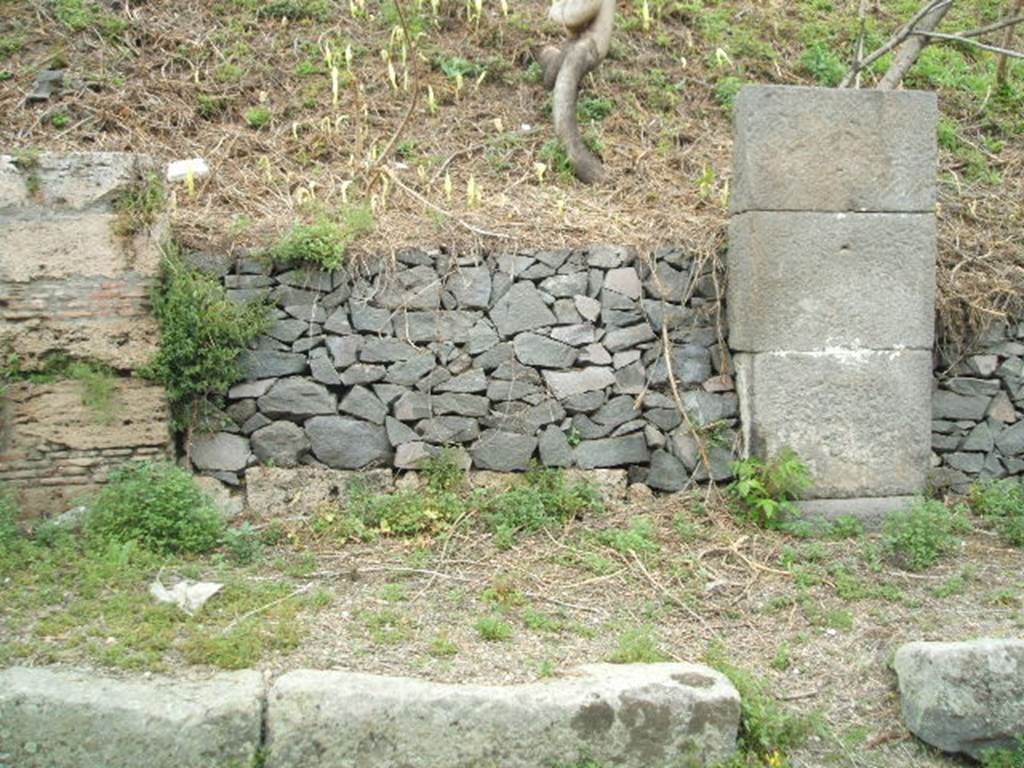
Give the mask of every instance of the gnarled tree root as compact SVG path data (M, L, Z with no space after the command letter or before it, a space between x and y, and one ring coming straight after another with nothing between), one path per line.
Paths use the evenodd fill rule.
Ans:
M546 47L540 54L545 86L553 91L553 114L556 134L565 148L570 162L577 177L586 184L598 183L604 176L604 169L600 159L586 146L580 133L576 113L579 86L584 76L597 67L607 54L614 12L614 0L563 0L553 5L549 17L565 24L574 35L562 48Z

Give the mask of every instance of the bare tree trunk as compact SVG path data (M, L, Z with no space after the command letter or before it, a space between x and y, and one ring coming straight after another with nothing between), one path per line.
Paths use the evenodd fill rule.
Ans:
M1008 56L1005 54L1000 54L998 59L996 77L997 86L1003 86L1006 82L1008 67ZM1015 26L1008 26L1005 33L1002 45L1003 49L1009 49L1013 41ZM1012 10L1008 13L1008 17L1014 17L1019 15L1024 7L1024 0L1016 0L1012 7Z
M880 90L890 90L899 86L907 72L913 65L928 42L928 38L924 35L912 34L895 50L893 61L889 69L876 86ZM954 3L950 2L946 4L939 4L926 14L914 28L913 32L929 32L936 29Z

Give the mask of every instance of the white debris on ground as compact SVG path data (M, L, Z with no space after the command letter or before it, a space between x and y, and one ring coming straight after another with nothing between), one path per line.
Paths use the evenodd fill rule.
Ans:
M158 576L151 584L149 590L151 595L159 602L175 604L191 616L202 607L207 601L223 588L223 584L211 582L197 582L187 579L182 580L169 589L165 587Z
M210 175L210 169L205 159L201 158L192 158L189 159L173 161L168 164L166 174L166 178L168 182L180 182L185 181L190 178L195 179Z

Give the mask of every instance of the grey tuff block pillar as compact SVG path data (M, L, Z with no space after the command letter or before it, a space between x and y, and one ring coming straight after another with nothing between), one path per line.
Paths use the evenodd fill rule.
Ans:
M729 339L734 352L746 453L770 457L789 446L808 463L815 480L808 509L826 514L887 510L923 489L929 468L935 253L936 99L933 93L833 90L799 87L751 86L739 93L736 109L735 175L731 206L728 303Z

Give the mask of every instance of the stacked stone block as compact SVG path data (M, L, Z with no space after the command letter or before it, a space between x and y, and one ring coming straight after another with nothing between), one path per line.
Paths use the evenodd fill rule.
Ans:
M728 308L730 346L734 350L745 448L751 454L772 455L791 447L807 462L814 476L813 499L840 499L843 510L853 509L850 499L899 500L924 489L929 465L935 251L936 102L933 93L842 91L789 87L757 86L745 88L737 99L734 191L731 205Z
M995 322L975 343L970 354L956 360L943 360L940 369L944 376L937 379L933 397L932 446L933 480L935 485L965 491L975 480L994 480L1009 476L1024 476L1024 322Z
M162 388L127 377L156 352L159 330L148 308L148 293L159 272L161 221L145 231L121 236L116 201L153 171L151 164L138 156L118 153L45 154L0 157L0 351L6 363L14 358L21 371L39 370L54 355L102 364L115 371L112 417L107 421L83 404L81 383L73 381L39 384L21 382L10 385L0 400L0 482L15 489L27 514L61 513L72 500L95 489L116 466L130 459L171 456L169 413Z
M272 326L243 357L246 379L228 392L224 430L195 438L191 454L195 467L231 482L256 462L285 466L312 463L345 470L385 465L410 470L446 445L462 448L473 468L522 472L534 461L549 467L631 468L632 478L663 490L681 489L690 477L706 478L695 440L670 392L661 328L667 327L672 367L684 406L697 428L716 423L726 446L735 434L737 404L714 326L713 282L694 274L693 260L679 249L666 248L643 260L625 248L601 245L583 249L500 254L482 260L411 250L371 274L287 268L245 258L221 278L231 298L243 302L269 293L276 305ZM731 455L726 447L713 448L713 472L718 479L728 478Z

